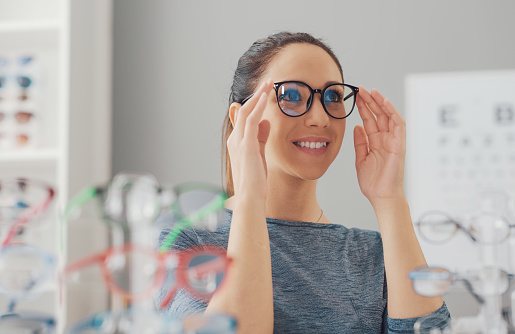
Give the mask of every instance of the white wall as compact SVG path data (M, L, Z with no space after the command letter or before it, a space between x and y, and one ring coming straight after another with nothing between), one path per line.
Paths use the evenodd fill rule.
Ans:
M220 160L222 123L228 104L229 89L238 58L257 39L282 30L304 31L325 39L340 58L347 83L378 89L393 102L404 115L404 79L406 74L416 72L505 69L515 69L515 1L485 1L481 0L383 1L304 1L300 0L264 1L202 1L114 0L114 82L113 173L125 170L152 172L162 181L174 184L189 180L221 182L221 164ZM378 229L371 207L358 188L354 167L354 154L351 129L360 121L357 113L348 119L346 137L339 157L319 183L319 199L326 215L335 222L370 229Z

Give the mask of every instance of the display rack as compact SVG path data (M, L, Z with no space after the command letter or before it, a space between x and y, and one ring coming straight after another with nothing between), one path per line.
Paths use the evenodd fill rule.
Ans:
M32 147L0 149L0 180L15 177L33 178L50 184L56 188L57 197L50 220L45 226L26 237L56 254L60 267L65 263L68 252L73 251L74 243L65 241L78 236L69 236L65 225L61 223L60 216L69 198L85 185L97 183L109 178L111 173L111 98L112 0L0 0L0 56L7 55L31 54L38 58L38 66L45 86L39 90L45 94L41 104L43 115L38 144ZM36 299L20 303L17 308L54 314L57 321L58 333L62 332L67 323L67 316L75 311L66 307L66 302L60 304L57 280L45 293ZM0 296L0 308L5 308L7 301Z

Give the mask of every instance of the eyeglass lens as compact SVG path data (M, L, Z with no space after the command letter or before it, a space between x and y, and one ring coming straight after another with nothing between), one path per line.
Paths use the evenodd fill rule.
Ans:
M451 322L449 318L440 316L435 316L431 315L433 316L428 316L420 318L414 325L414 330L416 334L448 334L452 333Z
M413 289L419 294L423 296L430 297L439 296L445 293L453 283L452 278L452 274L448 271L442 268L422 268L415 271L411 276L413 284Z
M486 213L473 216L469 229L464 230L473 240L482 244L494 244L502 242L509 236L511 226L502 216ZM443 213L427 213L419 220L419 230L422 236L428 241L436 243L441 243L447 241L453 237L461 225Z
M295 117L302 115L308 111L313 102L312 90L305 84L300 82L286 82L277 87L277 100L280 108L286 115ZM355 92L349 87L339 84L334 84L326 87L323 91L323 95L321 100L326 111L333 117L341 119L347 117L353 110L355 103Z
M203 294L211 294L218 288L223 280L225 269L225 260L213 254L199 254L191 259L188 265L188 282L191 287Z
M419 224L419 230L422 236L427 240L436 243L441 243L451 239L458 229L458 225L452 219L441 213L430 213L425 215L420 219Z
M138 295L153 288L159 274L162 269L158 258L152 253L125 250L112 253L105 261L105 266L117 287L127 293Z

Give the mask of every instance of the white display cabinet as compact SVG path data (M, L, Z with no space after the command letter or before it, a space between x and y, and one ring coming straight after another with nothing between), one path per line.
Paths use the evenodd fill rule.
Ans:
M37 125L32 128L26 145L18 145L22 142L13 129L19 124L7 125L1 130L6 133L0 140L9 139L0 149L0 180L15 177L31 178L46 182L56 188L56 200L48 220L42 227L26 235L28 240L57 254L60 266L64 265L68 252L73 250L75 242L67 242L69 238L81 238L69 234L66 227L59 219L68 200L84 186L103 182L109 178L111 173L111 98L112 0L0 0L0 58L7 59L11 66L6 69L11 85L3 87L4 107L9 115L22 107L15 95L20 93L12 74L20 70L15 63L22 57L32 56L35 67L32 87L35 101L31 106L34 116L30 121ZM55 283L42 295L33 300L18 302L16 310L39 311L56 315L58 333L63 332L67 316L75 311L63 303L59 303L57 277ZM0 314L4 313L8 302L5 298L0 296ZM107 303L107 296L101 296L101 302Z

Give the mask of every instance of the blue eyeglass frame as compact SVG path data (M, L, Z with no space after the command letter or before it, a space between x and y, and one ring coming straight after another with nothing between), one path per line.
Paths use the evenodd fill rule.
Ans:
M276 100L278 105L281 112L287 116L292 117L298 117L302 116L308 112L312 104L314 95L316 93L321 93L321 102L325 112L331 117L335 119L343 119L347 117L351 114L355 107L356 99L354 99L353 105L351 110L343 117L336 117L330 114L327 109L323 97L325 92L329 87L334 86L342 86L350 88L353 92L344 97L342 101L345 101L353 95L355 96L359 93L359 88L355 86L347 84L341 83L332 83L328 85L322 89L312 89L308 84L301 81L296 81L288 80L290 81L285 81L274 83L274 89L276 93ZM279 103L278 92L280 86L287 83L300 84L306 86L310 92L310 96L308 100L306 111L301 114L297 115L291 115L283 111ZM243 102L239 104L243 105L251 98L254 96L254 92L241 101Z
M56 330L56 321L54 317L50 315L38 312L27 311L23 312L19 312L17 313L11 312L0 315L0 327L4 323L12 321L17 321L23 323L38 323L42 325L45 329L44 334L54 334Z
M65 334L77 334L84 333L88 331L95 331L100 333L105 322L109 321L111 317L119 319L125 316L132 317L137 316L151 318L155 325L156 329L160 328L158 334L185 334L189 333L208 334L216 334L221 333L232 334L236 333L237 325L237 320L230 316L222 314L214 314L207 316L200 316L199 320L205 319L205 323L194 329L188 331L184 327L184 319L153 313L146 311L136 313L133 309L129 308L121 312L106 311L94 314L81 320L67 330Z

